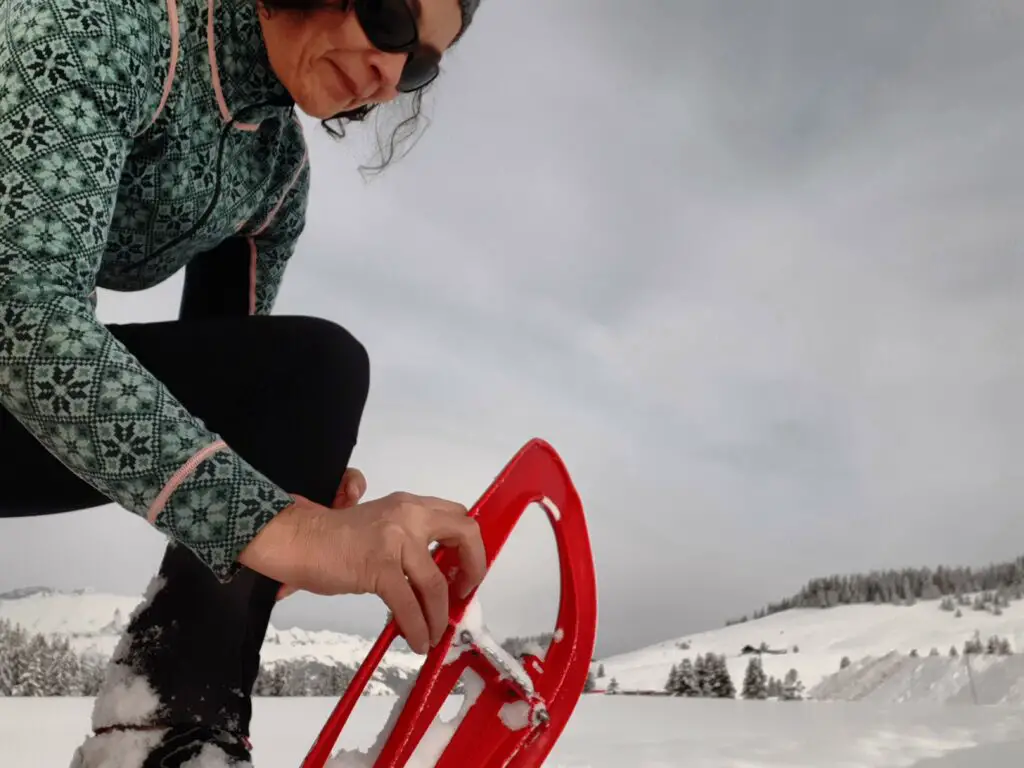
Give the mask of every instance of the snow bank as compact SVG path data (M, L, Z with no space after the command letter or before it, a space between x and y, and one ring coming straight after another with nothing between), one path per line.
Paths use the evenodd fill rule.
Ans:
M893 652L880 657L867 657L851 663L847 668L826 677L808 692L813 698L890 704L910 702L922 702L994 705L999 704L1024 705L1024 655L999 656L991 655L913 657Z

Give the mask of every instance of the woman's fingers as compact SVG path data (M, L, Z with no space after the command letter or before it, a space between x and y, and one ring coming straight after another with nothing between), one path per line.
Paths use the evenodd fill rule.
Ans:
M403 569L419 598L425 620L428 627L431 648L441 640L448 625L449 615L449 604L448 583L426 547L415 543L403 548Z
M377 593L390 609L406 640L414 651L424 654L441 640L448 626L451 588L463 598L480 585L487 572L486 550L477 520L470 518L464 505L434 497L421 497L399 493L365 504L358 503L366 489L365 478L360 471L351 469L344 474L333 508L352 508L350 512L318 518L320 527L341 525L345 530L340 540L343 552L330 549L304 556L305 562L321 562L333 570L314 577L313 591L329 594L370 591ZM457 580L452 587L435 562L429 546L434 541L457 551L459 564ZM286 583L277 591L279 601L298 590ZM317 535L308 541L321 548L329 543L323 536ZM310 580L303 571L298 578ZM339 565L340 573L332 572Z
M381 575L378 581L376 593L390 609L403 636L415 653L426 654L430 649L430 632L419 601L410 583L401 569L397 567Z
M465 515L451 514L436 517L429 538L437 541L443 545L457 550L460 564L457 592L460 597L465 597L480 584L486 575L487 567L486 551L478 523Z

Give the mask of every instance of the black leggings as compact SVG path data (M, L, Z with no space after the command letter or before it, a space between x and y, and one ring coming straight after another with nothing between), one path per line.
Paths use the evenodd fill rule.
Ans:
M109 326L112 333L197 417L264 475L284 489L330 506L356 443L369 385L369 359L363 346L342 327L316 318L275 316L227 316L156 323ZM143 677L159 699L159 706L138 715L137 722L116 713L116 707L98 706L94 724L107 739L126 726L170 728L143 768L174 767L196 756L204 743L215 743L245 765L251 709L250 697L259 669L261 648L279 584L246 568L223 585L190 550L170 541L149 596L131 620L99 699L114 699L127 678ZM75 476L37 442L9 413L0 407L0 455L4 456L4 479L0 486L0 518L57 513L109 504L110 500ZM89 758L80 756L78 765L90 768Z

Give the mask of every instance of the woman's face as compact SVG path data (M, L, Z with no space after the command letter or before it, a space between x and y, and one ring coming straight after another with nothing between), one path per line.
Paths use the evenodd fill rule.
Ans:
M396 97L398 83L407 59L407 54L386 53L375 48L367 37L354 10L320 9L313 11L274 11L269 14L261 9L260 20L271 66L300 109L311 117L322 119L372 103L388 102ZM462 18L458 0L383 0L383 4L406 2L417 18L420 44L442 52L450 46L461 28Z

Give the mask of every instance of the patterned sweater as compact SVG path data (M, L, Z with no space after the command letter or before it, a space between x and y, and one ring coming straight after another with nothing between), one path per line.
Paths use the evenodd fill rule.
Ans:
M260 474L179 403L95 317L95 288L129 291L148 289L184 268L195 293L242 292L244 313L270 314L284 269L304 225L309 179L305 143L288 94L269 68L254 0L0 0L0 403L67 467L110 499L193 550L224 581L238 570L237 555L265 524L293 501L287 492ZM198 256L230 240L243 246L243 264L222 284L196 266Z

